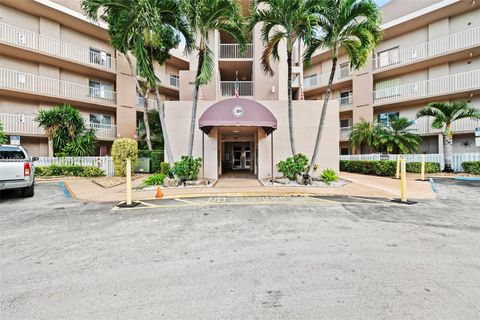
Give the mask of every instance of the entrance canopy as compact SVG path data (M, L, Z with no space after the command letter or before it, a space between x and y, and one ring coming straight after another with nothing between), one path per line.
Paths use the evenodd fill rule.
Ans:
M267 135L277 129L277 121L273 114L263 105L253 100L242 98L232 98L217 102L208 108L199 119L199 128L207 134L210 132L213 127L220 126L237 126L262 127L265 131Z

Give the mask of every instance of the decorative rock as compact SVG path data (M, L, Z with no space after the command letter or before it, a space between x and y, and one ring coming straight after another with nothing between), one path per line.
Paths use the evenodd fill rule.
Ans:
M175 178L168 178L168 177L164 179L163 184L164 187L178 187L180 184L180 180Z
M277 178L279 179L275 179L274 182L281 184L289 184L290 180L286 178Z

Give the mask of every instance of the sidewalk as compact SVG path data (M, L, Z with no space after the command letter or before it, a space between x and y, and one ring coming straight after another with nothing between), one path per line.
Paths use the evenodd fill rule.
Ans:
M332 196L336 195L385 198L399 198L400 181L390 178L378 177L347 173L342 172L339 176L352 182L342 187L336 188L312 187L294 187L290 186L282 187L255 186L241 187L235 187L230 185L223 187L191 187L170 189L162 188L162 191L166 199L177 198L206 197L213 196L291 196L295 195L312 196ZM125 200L125 184L106 189L92 182L91 179L82 178L66 179L64 184L71 194L73 198L90 202L119 202ZM414 199L431 199L435 197L429 182L414 181L414 177L408 176L408 197ZM133 200L140 200L153 199L155 196L155 190L148 191L133 191L132 196ZM143 179L132 180L133 187L140 185Z

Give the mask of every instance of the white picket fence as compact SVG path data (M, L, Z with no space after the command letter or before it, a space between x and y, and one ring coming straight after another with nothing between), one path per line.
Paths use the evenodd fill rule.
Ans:
M459 172L463 172L462 163L466 161L480 161L480 153L454 153L452 159L452 170ZM379 154L358 154L354 155L340 155L340 160L387 160L386 158L388 155L388 160L396 160L397 156L396 154L383 155ZM444 165L444 159L443 154L426 154L425 156L426 162L435 162L439 163L443 171ZM408 154L404 156L406 157L406 162L420 162L422 154Z
M113 160L111 156L103 156L99 157L39 157L39 160L35 162L35 166L49 166L53 164L60 165L69 165L88 166L92 166L100 168L104 171L107 176L114 176L114 169Z

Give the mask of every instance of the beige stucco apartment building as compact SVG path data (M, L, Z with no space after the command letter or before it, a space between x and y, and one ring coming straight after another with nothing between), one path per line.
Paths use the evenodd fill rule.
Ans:
M98 154L109 154L112 141L118 137L136 137L136 125L142 114L143 101L136 93L132 73L125 59L109 46L105 25L92 23L82 14L78 0L1 0L0 5L0 118L8 135L21 135L21 142L36 156L52 155L46 136L33 120L39 109L67 102L79 108L89 125L98 130ZM334 99L329 103L326 128L319 157L319 167L338 169L338 155L352 152L347 139L351 125L361 119L387 121L394 113L414 119L417 110L429 101L463 99L480 106L480 3L470 0L425 0L411 1L393 0L382 8L384 38L363 70L351 71L346 56L341 56L334 84ZM205 158L205 177L214 178L231 169L248 169L261 178L270 177L273 165L290 155L287 115L287 69L284 56L273 68L276 74L272 77L263 74L260 64L262 49L259 25L250 34L247 49L243 54L230 37L220 32L211 32L210 43L216 55L214 76L211 82L201 88L201 100L198 107L194 154ZM169 135L175 160L186 154L197 56L184 57L180 48L172 51L172 58L162 66L156 66L156 73L162 81L161 91ZM294 55L293 79L294 111L294 129L298 152L311 155L331 63L327 52L317 52L313 59L313 66L307 69L302 65L302 46L297 46ZM480 126L478 122L467 120L455 123L455 152L475 152L473 129ZM441 152L441 133L430 128L429 119L420 119L415 126L424 139L420 151ZM214 110L228 110L221 119L213 119ZM240 98L235 98L235 81L238 74ZM149 107L156 108L155 100L148 99ZM241 0L246 14L249 1ZM300 102L302 88L306 99Z

